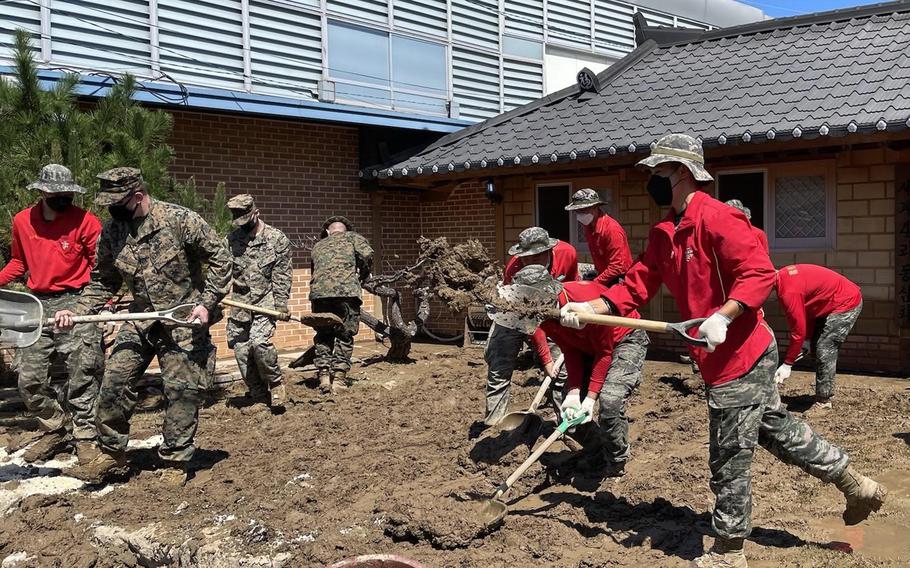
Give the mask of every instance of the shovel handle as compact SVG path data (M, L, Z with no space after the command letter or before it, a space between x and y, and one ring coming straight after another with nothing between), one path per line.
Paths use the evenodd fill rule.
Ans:
M551 377L547 376L542 383L537 392L528 410L529 413L535 413L543 399L552 381ZM554 363L554 368L558 371L562 366L564 362L564 355L561 354Z
M271 316L283 321L288 321L292 319L299 322L299 318L295 318L284 312L277 310L262 307L228 299L222 299L220 303L227 306L235 308L247 310L264 315Z
M591 324L630 328L653 332L674 334L688 344L700 347L707 347L707 340L703 338L697 338L689 335L688 331L704 322L706 318L698 318L676 323L671 323L660 321L597 314L577 313L579 322Z
M547 449L569 429L582 423L587 417L588 412L583 412L570 420L564 420L550 436L514 471L497 489L492 498L493 500L497 499L509 489L526 471L530 466L534 464Z
M167 321L178 326L187 327L197 327L202 325L197 321L191 321L176 317L175 313L183 310L190 311L194 308L196 304L189 303L179 305L169 309L153 312L131 312L111 314L104 314L77 316L72 316L73 324L90 323L123 322L126 321L145 321L156 320ZM47 318L45 324L51 326L55 323L54 318Z

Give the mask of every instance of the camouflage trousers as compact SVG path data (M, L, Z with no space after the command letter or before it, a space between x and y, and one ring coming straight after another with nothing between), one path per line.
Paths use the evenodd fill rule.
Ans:
M90 440L95 438L95 406L100 378L104 368L104 357L101 328L96 324L78 324L72 331L55 332L52 326L44 326L37 342L33 345L17 352L19 371L18 388L27 409L35 414L41 429L45 431L64 430L75 438ZM42 302L45 315L49 316L62 309L78 311L79 291L54 294L35 294ZM63 403L58 402L58 394L51 384L50 369L54 355L66 363L67 379L62 394Z
M159 449L159 456L164 460L189 462L195 450L194 439L198 424L198 409L201 403L200 385L207 384L211 357L213 348L207 328L177 328L166 326L160 322L144 323L127 322L121 328L115 340L102 381L97 411L98 436L101 447L109 453L125 452L128 443L131 417L138 400L137 385L154 357L158 357L166 402L163 426L163 442Z
M628 400L640 383L642 370L650 341L646 331L636 330L626 335L615 347L612 361L599 397L599 407L598 424L601 430L605 456L609 462L624 463L630 458L630 446L628 438L629 420L625 413Z
M344 323L339 327L317 327L314 339L315 351L314 364L318 370L349 372L351 366L354 344L354 339L359 329L361 300L357 298L343 298L331 298L313 299L311 303L313 312L327 312L332 313L340 317Z
M813 432L808 424L793 417L782 403L772 376L778 364L778 352L774 340L748 373L730 382L709 390L707 394L709 410L709 462L712 475L710 485L716 499L712 520L713 527L719 536L727 538L745 538L751 533L752 492L751 465L755 448L760 445L785 463L799 467L809 474L825 482L830 482L846 469L849 459L844 451Z
M816 319L816 336L815 340L816 358L816 396L823 400L831 398L834 394L837 361L839 350L858 319L863 307L862 302L855 308L844 312L830 314L823 318Z
M240 372L250 394L254 396L267 394L270 388L281 384L282 376L276 348L272 343L272 337L275 331L276 325L273 319L260 315L252 315L252 321L245 322L229 319L227 327L227 345L233 349Z
M510 398L511 379L519 353L528 336L517 330L492 324L485 349L484 357L488 367L486 390L486 414L483 422L488 425L495 425L507 414ZM550 392L559 397L566 381L565 366L560 369L558 376L553 381ZM559 348L551 341L550 348L551 356L555 362L561 354ZM554 401L557 405L561 397Z

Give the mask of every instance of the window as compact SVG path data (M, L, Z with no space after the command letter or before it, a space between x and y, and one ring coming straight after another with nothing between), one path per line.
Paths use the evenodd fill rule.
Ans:
M502 45L502 50L504 54L523 58L539 60L543 60L543 45L540 41L531 40L510 36L503 36Z
M446 49L444 45L337 22L328 22L328 78L336 82L335 95L342 101L438 114L447 114Z
M771 250L829 250L834 248L835 226L835 208L833 164L829 162L803 162L805 163L775 165L766 169L719 172L717 176L717 195L719 200L740 199L751 211L753 225L762 229L767 233Z
M536 220L537 225L547 230L550 236L568 242L572 242L573 228L570 227L570 213L564 209L570 201L572 190L572 185L568 183L560 183L556 184L546 184L538 185L536 189Z

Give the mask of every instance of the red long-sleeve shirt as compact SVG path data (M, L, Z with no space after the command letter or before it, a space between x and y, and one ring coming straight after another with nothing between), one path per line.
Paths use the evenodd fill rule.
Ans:
M632 257L626 234L619 222L607 214L603 214L589 225L584 226L584 234L598 275L595 280L607 286L615 284L619 277L623 276L632 264Z
M752 226L752 231L756 238L759 242L763 249L768 253L770 253L769 242L766 233L761 229L757 227Z
M532 337L532 343L541 361L546 364L553 361L546 341L547 337L553 340L560 348L564 356L567 374L567 384L569 389L586 387L589 393L600 393L610 366L615 345L631 331L629 328L595 325L589 325L579 330L561 326L558 320L545 320ZM597 299L607 292L607 287L594 281L567 282L558 297L560 307L569 302L583 302ZM593 360L590 377L586 378L586 360ZM640 317L638 313L634 311L627 316L636 319Z
M553 277L562 282L574 281L578 280L578 261L576 249L570 244L563 241L559 240L552 250L551 259L549 270ZM515 274L524 266L520 261L520 257L512 257L508 262L504 271L503 284L510 284Z
M0 286L4 286L28 272L27 288L36 293L50 293L80 289L88 283L95 258L97 241L101 231L101 223L93 214L74 206L58 214L53 221L45 221L42 211L42 203L33 206L18 213L14 218L12 228L11 260L0 272Z
M790 342L784 360L785 364L792 365L798 356L805 338L813 336L815 320L833 313L841 313L855 308L863 301L860 287L839 273L823 267L809 264L796 264L781 268L777 274L777 292L780 305L787 318L790 329Z
M703 379L709 387L726 383L747 373L770 344L773 334L764 321L760 308L767 298L774 283L776 272L767 253L752 233L749 222L742 212L727 205L698 190L692 197L677 226L674 211L650 230L647 250L627 273L623 282L610 288L603 296L617 308L619 314L625 314L646 303L657 293L661 283L665 284L676 301L683 319L709 317L730 299L738 301L747 308L728 328L726 341L710 353L700 348L690 347L690 353L700 367Z

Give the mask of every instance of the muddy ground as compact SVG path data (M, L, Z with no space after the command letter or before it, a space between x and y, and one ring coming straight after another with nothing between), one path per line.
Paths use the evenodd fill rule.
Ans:
M421 561L427 567L551 566L556 567L683 566L709 543L711 495L708 485L706 410L698 380L693 380L688 366L648 361L645 381L631 403L633 459L624 478L604 481L572 468L576 456L558 442L508 495L509 512L501 528L485 534L477 523L471 498L490 493L531 450L525 445L512 448L490 433L469 440L472 423L481 417L485 368L481 351L416 344L412 364L394 365L378 361L379 346L358 346L357 355L365 359L351 374L358 380L331 399L319 396L301 373L289 373L287 384L296 403L277 417L262 407L233 408L220 401L202 411L195 476L183 489L167 489L159 485L153 443L162 417L157 410L136 414L133 438L148 441L131 451L137 470L108 487L82 487L64 482L73 459L63 455L41 469L25 467L0 451L0 505L0 558L5 566L321 566L362 553L397 553ZM834 412L806 412L816 429L848 449L858 467L887 482L892 494L884 509L861 526L846 528L841 523L842 498L837 491L759 451L754 468L754 533L747 545L752 567L790 566L801 567L908 566L910 552L910 381L841 375ZM792 408L803 414L812 376L797 371L782 391ZM516 373L513 407L528 405L541 378L535 370ZM5 443L14 445L27 421L5 419ZM62 494L20 497L56 480Z

